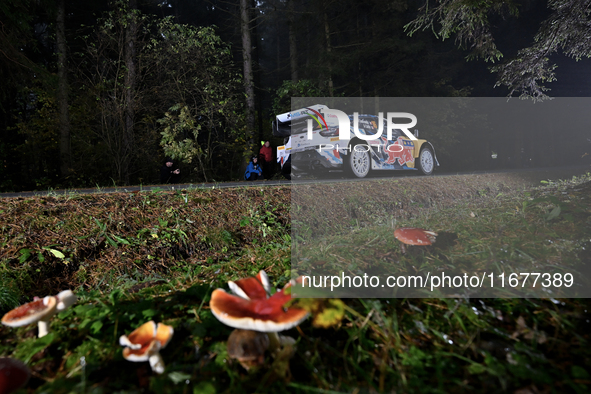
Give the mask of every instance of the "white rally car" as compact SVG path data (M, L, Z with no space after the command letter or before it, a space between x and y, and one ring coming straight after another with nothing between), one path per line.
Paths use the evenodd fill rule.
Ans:
M364 178L373 170L418 170L427 175L431 175L438 164L433 145L425 139L418 139L418 131L412 139L400 129L391 129L391 136L387 135L387 121L374 115L359 115L355 124L353 115L348 115L351 124L357 125L357 133L366 136L377 136L369 141L358 137L350 126L351 139L340 139L339 122L336 116L324 112L329 108L324 105L315 105L298 110L278 115L272 124L274 136L284 137L285 145L277 147L277 161L284 167L286 163L291 165L291 171L298 174L324 170L338 169L359 178ZM383 132L378 136L380 127Z

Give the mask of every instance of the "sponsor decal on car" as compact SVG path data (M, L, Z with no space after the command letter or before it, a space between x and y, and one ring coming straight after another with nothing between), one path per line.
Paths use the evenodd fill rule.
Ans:
M385 162L388 164L394 164L397 159L400 165L404 165L408 162L414 162L415 159L413 155L414 146L414 142L399 137L396 142L388 147L385 151L387 153L388 157ZM398 149L390 149L390 147L398 145ZM383 139L385 145L387 143L386 139L382 137L382 141Z

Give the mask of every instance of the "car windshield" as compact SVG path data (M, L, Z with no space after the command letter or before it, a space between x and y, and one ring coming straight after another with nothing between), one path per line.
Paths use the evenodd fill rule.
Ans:
M379 121L379 117L372 115L359 116L358 124L359 128L364 134L369 135L375 135L377 132ZM402 130L398 129L392 129L392 140L395 140L399 137L404 136ZM382 137L387 137L387 120L383 119ZM349 116L352 123L353 121L353 116Z

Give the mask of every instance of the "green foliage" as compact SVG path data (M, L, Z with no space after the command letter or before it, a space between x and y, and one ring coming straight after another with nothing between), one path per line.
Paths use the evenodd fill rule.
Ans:
M154 84L158 86L158 95L167 101L176 103L157 121L161 130L160 145L164 148L165 156L171 156L194 166L194 170L205 180L210 180L212 176L219 174L214 167L214 162L221 163L244 148L238 140L244 133L244 118L240 90L241 79L233 69L230 50L215 33L214 29L209 27L198 28L174 23L172 18L166 18L157 23L158 34L153 37L147 47L147 57L161 73L154 78Z
M18 289L14 282L9 277L5 271L0 271L0 313L9 311L19 305L19 301L21 294Z
M40 177L33 180L37 186L44 187L57 181L56 177L59 166L59 126L56 99L53 93L54 86L46 79L39 80L30 87L22 88L22 94L29 98L28 105L35 109L27 114L23 111L18 114L19 122L9 131L18 133L22 137L23 143L15 147L15 152L22 158L28 171L36 174Z
M496 46L490 30L489 19L492 14L507 14L515 16L519 13L517 5L514 1L504 1L496 0L484 2L479 2L460 0L445 0L432 4L426 3L419 11L418 17L404 27L410 36L420 30L432 30L435 35L443 40L455 35L457 44L460 48L467 49L471 51L467 58L472 59L482 58L486 61L496 62L503 56Z
M283 81L282 85L276 90L272 108L273 108L273 113L277 114L291 111L291 97L328 97L329 95L328 87L317 83L311 80L300 80L296 82L289 81Z
M514 59L492 69L493 71L498 73L498 80L495 86L505 85L509 90L509 96L519 92L522 99L531 97L534 101L548 98L545 92L550 89L543 85L556 80L555 72L556 64L550 63L549 57L556 53L561 52L577 61L583 58L591 57L590 39L588 35L589 27L589 19L591 15L589 1L569 0L550 0L547 6L551 12L550 16L542 22L531 46L520 50Z
M84 123L94 147L86 155L97 160L106 156L111 159L105 164L109 176L120 184L127 174L136 174L145 179L153 179L161 162L160 147L164 148L164 155L175 157L192 166L191 170L182 170L183 179L188 181L188 176L209 180L213 177L230 177L233 155L240 151L236 138L243 130L243 117L241 111L240 78L233 65L229 48L216 34L212 27L195 27L174 23L173 17L159 18L130 8L128 2L116 2L113 10L106 13L85 37L86 47L79 55L82 60L77 75L77 82L82 86L74 100L73 114ZM132 35L134 42L134 73L129 73L129 57L125 43Z
M52 344L56 338L56 334L51 332L45 336L41 338L33 337L35 338L28 338L22 342L22 346L19 346L15 352L15 358L22 360L26 363L29 363L34 356Z
M502 64L490 68L498 74L495 86L506 86L509 90L509 96L519 92L521 98L531 98L535 101L548 98L545 92L549 89L542 85L556 80L554 71L557 66L548 60L551 55L560 51L575 60L591 57L589 42L589 2L574 0L553 0L548 2L547 6L550 11L550 16L540 24L538 31L531 46L521 49L515 57ZM460 0L444 0L434 4L426 3L420 10L417 18L405 26L405 30L411 35L420 30L430 29L435 35L443 40L455 36L456 44L460 47L471 51L467 57L468 60L481 58L488 62L499 61L503 56L495 43L490 19L497 15L504 17L508 15L516 17L519 15L519 2L498 0L479 2Z
M325 328L335 327L340 324L345 314L345 303L339 299L327 299L309 298L307 299L295 299L293 305L296 307L307 310L312 316L312 323L314 327Z
M45 262L45 257L43 251L49 252L49 254L62 261L63 263L68 264L70 260L69 258L66 258L65 254L61 251L53 248L60 245L39 246L38 244L34 244L35 248L23 248L19 250L18 263L23 264L27 261L33 257L36 257L39 262L41 263Z
M250 209L250 215L242 217L240 221L240 226L251 226L257 229L261 233L264 239L268 236L272 239L280 237L284 234L285 230L276 213L278 207L274 207L266 200L264 206L260 209Z
M185 105L181 107L177 104L169 109L169 112L165 112L164 118L159 119L158 122L163 128L160 144L164 147L165 156L180 160L185 163L189 164L194 162L201 163L205 155L203 150L197 142L198 135L201 129L201 125L196 123L191 113L189 108ZM178 138L184 136L184 139L179 141ZM204 168L198 168L200 171Z

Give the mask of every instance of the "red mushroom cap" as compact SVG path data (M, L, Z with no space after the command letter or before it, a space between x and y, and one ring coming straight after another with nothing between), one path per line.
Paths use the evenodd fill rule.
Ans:
M412 245L431 245L435 240L437 233L430 231L418 228L400 228L395 230L394 235L398 240L405 244Z
M247 278L236 282L231 287L238 295L227 294L223 289L216 289L212 294L210 305L211 310L215 317L223 323L231 327L264 332L279 332L294 327L303 321L309 315L306 310L298 308L284 308L284 305L292 299L290 292L285 290L292 286L289 282L285 287L268 298L262 280L257 279L261 274L255 278ZM234 287L241 289L236 292Z
M5 314L1 321L1 323L10 327L18 327L37 322L47 316L51 316L56 309L57 301L56 297L48 296L42 299L38 299L20 306Z
M228 284L232 292L238 296L247 299L255 300L258 299L267 299L270 292L270 283L267 275L265 271L261 270L256 277L252 277L241 279L235 282L229 280Z
M30 377L30 370L24 363L19 360L10 358L0 358L0 394L9 394L24 386Z

